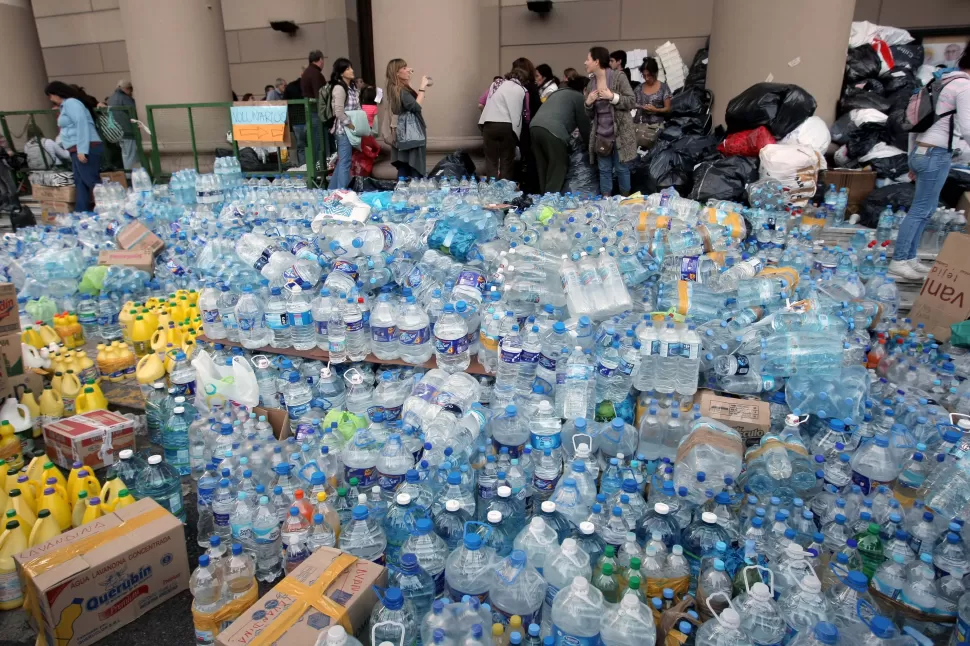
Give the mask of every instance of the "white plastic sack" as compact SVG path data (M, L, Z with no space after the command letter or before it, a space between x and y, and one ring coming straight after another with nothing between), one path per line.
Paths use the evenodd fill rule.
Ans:
M807 119L794 130L782 139L780 143L787 144L801 144L810 146L820 154L824 161L824 156L831 142L831 135L828 127L822 118L816 116L812 116Z
M803 205L815 195L818 173L824 161L821 155L812 147L804 144L769 144L760 150L760 179L771 178L778 180L788 189L792 203L798 205Z
M199 350L191 361L196 370L196 406L208 411L213 404L225 405L230 400L249 407L253 407L259 404L259 394L257 382L253 368L243 357L234 357L231 366L217 366L207 351Z
M854 109L849 112L849 118L856 126L860 126L866 123L886 123L888 120L888 115L878 110L869 108L870 109Z
M848 167L851 162L848 156L847 145L843 145L837 149L833 155L836 167L841 168Z
M360 199L357 193L348 189L342 189L333 192L325 198L322 204L319 208L319 212L311 223L311 228L315 233L319 233L327 220L335 220L345 222L355 221L362 223L370 219L371 207Z
M898 148L883 142L878 142L872 147L868 153L859 159L860 162L866 162L871 160L896 156L902 154L906 154L906 152Z
M871 43L874 38L879 38L885 41L889 46L906 44L911 42L915 39L906 30L893 27L876 25L867 21L852 22L849 40L849 47L856 47Z

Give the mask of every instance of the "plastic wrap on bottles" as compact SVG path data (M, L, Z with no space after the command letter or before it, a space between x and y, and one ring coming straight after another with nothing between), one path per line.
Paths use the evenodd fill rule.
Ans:
M674 482L676 487L687 487L692 499L700 502L706 500L705 493L698 487L704 483L698 481L697 474L703 472L711 482L723 482L725 476L735 479L740 474L743 462L744 444L742 437L738 432L722 423L706 417L701 417L692 423L678 446L674 470Z
M786 400L792 410L796 410L801 414L810 414L817 415L821 412L830 418L845 419L861 419L864 413L866 397L869 389L869 377L865 367L858 365L843 368L840 372L833 374L797 374L786 381Z
M577 137L571 137L569 144L569 162L564 185L562 189L562 193L587 194L596 194L598 190L598 176L594 167L589 163L588 148L584 146L581 139Z

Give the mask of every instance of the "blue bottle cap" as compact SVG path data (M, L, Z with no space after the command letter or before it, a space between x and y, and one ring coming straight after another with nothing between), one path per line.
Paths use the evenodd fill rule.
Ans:
M232 554L236 556L240 555L242 553L243 549L242 550L242 545L237 543L233 543L235 544L232 544Z
M839 639L839 632L836 626L832 623L823 621L815 625L814 634L817 640L822 644L833 645L838 643Z
M368 508L364 505L357 505L353 508L352 515L353 520L366 520L368 517Z
M396 587L390 587L385 591L383 600L386 608L390 610L398 610L402 608L404 599L400 588Z

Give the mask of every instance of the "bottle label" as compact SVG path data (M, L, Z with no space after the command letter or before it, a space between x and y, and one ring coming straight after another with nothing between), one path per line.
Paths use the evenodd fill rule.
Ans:
M377 483L385 493L391 493L395 491L405 480L405 474L385 474L378 471L377 474Z
M255 318L247 317L239 317L237 321L240 330L246 332L254 330L257 327Z
M197 490L198 501L200 505L210 505L215 491L215 487L214 486L210 487L199 487Z
M328 350L329 354L342 354L346 352L346 341L343 339L335 339L328 335Z
M415 330L408 330L400 329L399 343L403 345L421 345L429 342L431 338L430 329L428 326Z
M486 281L483 274L475 270L469 269L465 269L459 273L458 279L456 283L458 285L462 285L476 288L480 292L484 295L486 288Z
M881 580L877 577L872 577L872 586L881 593L894 600L898 599L902 592L902 588L897 588Z
M175 390L174 396L185 396L187 399L195 395L195 379L186 383L172 383L172 386Z
M285 330L288 326L288 319L286 313L265 313L265 325L272 330Z
M9 602L18 600L23 598L20 580L17 571L12 571L0 574L0 602Z
M354 263L344 260L335 260L332 264L332 271L339 271L348 275L356 282L359 276L356 265Z
M439 354L456 356L467 352L468 346L467 337L464 336L457 339L442 339L435 336L434 343L435 351Z
M396 327L392 325L385 327L372 325L371 330L372 340L379 343L396 342Z
M224 327L228 329L233 329L238 327L236 321L235 314L227 312L221 316Z
M396 421L400 419L402 414L403 405L396 406L384 406L385 417L385 421L388 422ZM423 446L421 450L423 453Z
M286 407L290 420L296 420L302 418L311 410L310 402L298 405L289 405Z
M377 225L381 231L383 238L383 251L390 251L393 247L394 239L394 235L392 230L387 224Z
M231 523L231 534L234 540L242 540L251 539L253 534L251 525L242 523Z
M552 479L548 479L535 475L533 478L533 487L537 493L545 493L552 494L559 481L561 476L559 475Z
M183 503L181 491L169 496L167 506L172 514L177 516L182 513Z
M274 253L283 251L282 247L276 244L270 244L262 250L259 256L255 261L253 265L254 269L258 272L269 263L271 257Z
M852 472L851 479L852 483L859 485L864 495L868 496L871 491L878 488L881 485L891 486L891 482L882 482L870 479L854 470Z
M557 363L556 359L549 357L543 353L540 353L538 359L538 365L551 372L555 372Z
M693 343L682 343L681 346L681 357L692 360L698 358L699 344Z
M595 271L591 269L588 269L580 272L579 277L580 283L585 286L591 285L597 278Z
M616 371L616 367L603 364L602 362L598 362L596 370L598 374L604 377L612 377Z
M420 286L423 280L423 271L419 266L415 265L408 274L405 280L405 285L414 288Z
M276 525L258 529L253 526L253 535L255 543L259 545L268 545L273 544L280 539L281 533L280 527Z
M737 355L736 360L737 366L735 371L735 375L746 375L750 370L750 361L746 355Z
M539 353L533 352L523 349L521 353L519 358L519 362L526 363L532 363L537 364L539 357Z
M309 291L313 288L314 284L304 278L296 265L292 265L283 271L282 276L288 287L299 286L302 290Z
M363 330L363 319L345 321L346 332L357 332Z
M601 643L599 633L590 637L583 637L572 635L567 633L553 623L552 634L554 635L556 644L560 644L563 646L597 646Z
M681 266L680 270L681 280L697 282L698 270L699 258L696 256L684 256L681 262Z
M359 468L349 467L345 465L344 470L345 482L349 482L351 478L358 478L358 487L362 489L374 485L376 481L376 467Z
M199 646L206 646L214 643L215 633L214 631L201 630L197 628L195 629L196 643Z
M543 434L541 435L534 432L530 434L530 439L533 449L541 451L547 448L550 449L558 449L561 445L561 433L558 432L547 435Z
M219 321L220 317L218 309L213 309L209 310L203 310L202 313L203 323L215 323Z
M500 360L506 363L517 363L520 359L521 354L521 350L507 350L503 348L499 351Z
M286 312L287 320L290 326L298 327L309 326L313 324L311 312L307 311L301 312Z
M132 343L133 349L136 355L140 357L148 354L151 350L150 344L146 341L133 341Z

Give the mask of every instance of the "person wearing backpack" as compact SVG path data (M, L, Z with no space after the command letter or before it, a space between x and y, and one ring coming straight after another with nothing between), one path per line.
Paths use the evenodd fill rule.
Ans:
M329 115L333 122L332 132L336 140L338 154L335 167L328 186L328 190L345 189L351 181L351 167L353 148L346 131L356 128L346 113L353 110L362 110L354 78L354 72L350 60L340 57L334 62L329 82L331 114ZM321 112L320 117L322 122L328 121L325 113ZM322 96L319 105L324 105Z
M964 140L970 143L970 56L969 49L960 59L955 70L947 70L912 97L906 110L905 125L916 134L909 156L910 175L915 175L916 190L910 209L900 225L893 258L888 269L894 276L912 280L922 280L929 271L918 259L917 250L922 233L930 217L937 208L940 195L950 170L953 155L952 138L957 128Z

